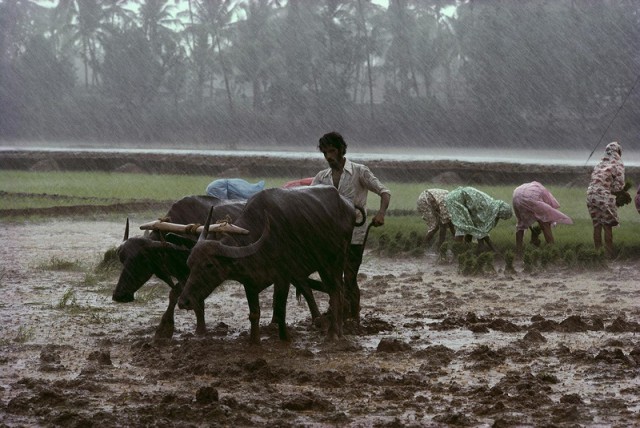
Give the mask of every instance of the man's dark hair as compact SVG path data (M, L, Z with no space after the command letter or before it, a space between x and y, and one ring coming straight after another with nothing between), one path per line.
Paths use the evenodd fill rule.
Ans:
M347 148L347 144L341 134L334 131L324 134L319 140L318 148L322 151L322 147L330 146L335 148L339 150L342 155L346 154Z

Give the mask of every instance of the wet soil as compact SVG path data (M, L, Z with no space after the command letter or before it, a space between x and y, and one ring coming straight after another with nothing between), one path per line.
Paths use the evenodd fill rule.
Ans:
M110 300L118 270L105 275L96 270L106 251L119 243L124 225L115 221L54 221L1 224L0 233L0 373L0 426L269 426L571 426L640 426L640 307L639 268L636 262L611 262L606 270L580 271L555 268L531 275L516 264L516 274L497 273L478 277L460 276L456 264L440 264L433 252L403 261L366 255L361 271L362 317L360 328L348 322L344 339L328 342L322 329L313 326L308 309L291 294L287 313L292 342L283 344L271 325L271 297L269 289L262 294L261 346L248 343L248 308L241 285L228 281L206 300L207 335L196 336L193 312L176 311L176 332L172 339L154 340L154 332L167 303L168 287L153 279L138 292L136 302L121 305ZM329 305L324 295L316 293L322 311Z

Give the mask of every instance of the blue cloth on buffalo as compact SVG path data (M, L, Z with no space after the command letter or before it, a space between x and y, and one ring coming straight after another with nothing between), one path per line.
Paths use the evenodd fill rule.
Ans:
M258 182L253 184L242 179L234 178L228 179L219 179L212 182L206 187L206 194L212 196L225 200L236 199L246 200L256 193L264 189L264 179Z

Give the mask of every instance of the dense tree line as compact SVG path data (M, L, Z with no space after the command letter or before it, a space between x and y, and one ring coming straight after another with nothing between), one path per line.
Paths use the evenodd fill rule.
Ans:
M611 122L607 138L624 141L639 136L640 88L630 91L640 74L640 3L634 0L392 0L384 4L364 0L42 0L4 0L0 5L0 137L4 139L165 142L179 144L208 143L223 148L247 142L275 145L308 144L324 132L336 128L353 139L380 144L412 145L427 148L434 145L545 146L592 147Z

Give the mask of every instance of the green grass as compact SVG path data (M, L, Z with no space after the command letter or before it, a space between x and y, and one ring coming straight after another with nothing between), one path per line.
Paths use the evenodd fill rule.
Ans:
M2 183L1 190L12 192L45 193L52 195L60 195L83 198L110 198L123 200L132 199L164 199L179 189L188 186L187 181L194 182L195 177L185 176L180 176L181 180L178 183L174 176L92 172L40 172L18 171L3 171L0 175Z
M63 309L77 306L77 302L75 292L72 288L68 288L63 294L55 307L59 309Z
M53 256L46 262L39 265L38 268L42 270L53 271L81 271L82 267L79 261L70 261Z
M35 328L31 326L28 327L24 326L20 326L18 330L13 337L6 334L2 337L0 337L0 346L6 346L12 343L17 343L22 344L27 342L31 340L35 335ZM6 359L0 359L2 363L6 362Z
M41 172L2 170L0 174L0 191L12 193L30 193L35 195L28 197L22 196L4 195L0 201L0 209L23 208L17 204L25 204L25 200L34 207L42 205L44 199L41 194L65 196L69 201L77 201L81 198L105 198L109 200L126 201L146 199L159 201L176 200L184 196L196 194L204 194L208 184L218 177L182 175L166 175L98 172ZM265 180L265 187L279 187L291 178L271 178ZM260 179L248 177L238 177L254 182ZM51 200L50 206L59 205L57 200Z
M103 204L107 201L127 201L140 200L173 201L190 194L203 194L207 185L213 180L221 177L93 172L40 172L0 170L0 191L9 193L0 197L0 209L83 204ZM426 227L416 210L416 199L422 191L429 188L441 188L452 191L458 185L440 185L424 182L408 183L386 182L392 193L390 210L384 227L371 229L370 244L374 245L383 233L393 238L400 231L406 236L412 233L424 236ZM581 244L592 245L592 230L590 218L586 206L586 189L579 187L547 186L559 202L562 211L574 220L574 225L560 225L552 230L557 243L576 245ZM640 244L640 217L633 204L619 208L621 226L614 229L614 245L634 251ZM506 221L500 221L491 234L491 238L498 249L512 249L515 245L515 217ZM496 198L510 203L515 185L503 186L486 186L478 185L477 188ZM291 180L299 177L283 177L265 178L265 187L278 187ZM369 212L377 210L379 203L378 196L370 193L368 203ZM262 179L254 177L240 177L252 182ZM152 218L163 213L149 213L148 217ZM55 198L46 197L42 194L60 196Z

